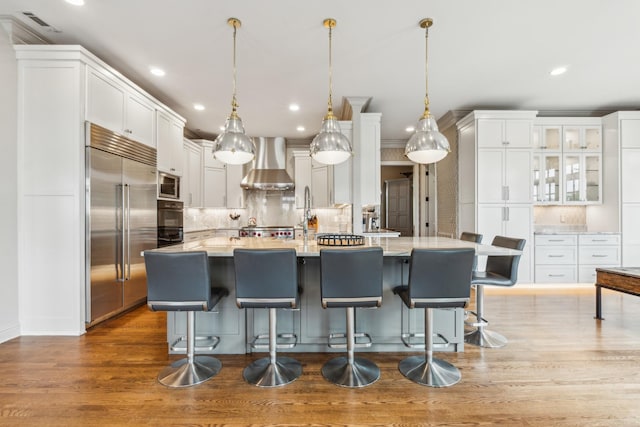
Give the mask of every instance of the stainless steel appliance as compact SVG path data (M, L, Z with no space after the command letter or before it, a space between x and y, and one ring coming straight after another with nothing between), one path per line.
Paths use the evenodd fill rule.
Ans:
M263 190L289 190L295 187L294 182L285 170L286 160L286 140L282 137L275 137L269 138L261 137L253 138L255 146L256 154L254 159L250 166L250 171L243 179L240 184L244 189Z
M239 232L239 237L253 237L266 238L289 239L295 238L294 227L290 226L261 226L259 227L242 227Z
M172 199L176 199L176 200L180 198L180 177L169 174L162 172L158 172L158 197L163 198Z
M175 201L157 200L157 223L158 227L157 240L158 247L163 247L180 243L182 243L184 238L183 227L183 202L179 201Z
M147 146L128 139L91 123L87 123L86 172L86 278L86 322L92 325L146 300L146 273L142 251L156 247L157 231L156 196L157 192L156 149Z

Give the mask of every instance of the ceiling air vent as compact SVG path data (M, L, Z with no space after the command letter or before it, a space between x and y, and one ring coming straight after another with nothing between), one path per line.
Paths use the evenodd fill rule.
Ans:
M36 23L46 31L58 33L62 31L50 25L46 22L31 12L22 12L25 16L29 18Z

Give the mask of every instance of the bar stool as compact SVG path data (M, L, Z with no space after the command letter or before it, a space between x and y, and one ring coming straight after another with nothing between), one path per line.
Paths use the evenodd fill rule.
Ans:
M470 232L462 232L460 238L460 240L462 240L476 243L480 244L482 240L483 236L482 234L478 234Z
M269 356L254 361L243 370L243 377L248 383L262 387L273 387L285 385L297 379L302 374L302 365L295 359L288 357L276 357L277 348L291 348L296 344L278 344L276 309L283 308L296 309L299 305L296 253L294 249L234 249L234 256L236 295L236 302L239 308L269 308L269 327L268 342ZM256 341L263 336L257 336L251 347L260 348ZM297 337L291 333L287 335L297 341Z
M433 308L464 308L470 299L470 286L473 260L476 250L469 248L455 248L453 249L413 249L411 253L408 285L395 287L393 292L398 295L409 309L420 308L425 308L425 334L424 355L405 358L399 364L399 370L407 378L418 384L435 387L444 387L453 385L460 381L461 377L460 371L453 365L443 360L433 357ZM405 341L403 332L403 342L409 347L417 346ZM447 341L444 336L439 335L443 340Z
M466 324L475 328L474 330L465 334L465 343L478 346L490 348L496 348L505 346L508 341L503 335L486 329L488 323L484 317L484 300L483 296L484 292L484 285L509 287L516 284L520 255L513 255L509 256L488 256L485 271L483 272L474 271L471 283L476 289L476 312L470 312L476 316L476 322L472 323L467 322ZM496 236L492 241L492 245L522 251L526 243L526 239L518 239L500 236Z
M169 387L185 387L195 385L210 379L220 371L221 363L218 359L207 356L195 356L195 311L211 311L223 297L228 295L228 290L224 288L212 287L209 269L209 260L206 251L175 253L166 253L145 251L144 256L147 278L147 305L151 311L187 311L186 357L175 362L161 371L158 376L158 382ZM215 348L219 341L219 337L207 337L213 340L210 350Z
M379 246L361 249L321 249L320 254L321 300L322 308L346 308L346 333L337 333L329 335L329 348L347 348L347 356L335 357L324 364L321 371L325 379L337 385L347 387L362 387L372 384L380 378L380 370L376 364L366 358L354 357L354 348L359 347L370 347L372 342L370 334L355 333L355 308L376 308L381 306L382 295L383 250ZM333 344L333 339L345 338L347 343ZM356 338L365 337L367 342L356 343Z

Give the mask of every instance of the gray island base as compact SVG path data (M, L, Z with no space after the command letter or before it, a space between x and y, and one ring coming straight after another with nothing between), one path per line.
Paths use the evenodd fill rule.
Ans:
M278 310L278 333L295 333L298 337L297 345L286 352L344 352L344 349L330 349L327 344L329 334L344 332L345 309L322 309L320 301L319 251L324 247L317 245L315 241L289 240L217 237L158 249L164 252L175 252L205 250L209 256L211 274L215 285L229 288L230 294L219 303L214 312L200 312L196 314L196 332L198 336L220 336L220 344L215 350L199 349L198 353L243 354L257 351L249 345L255 335L268 333L268 310L250 309L240 309L236 307L233 258L233 248L295 248L298 256L299 285L302 289L300 310ZM407 310L392 290L395 286L408 283L408 260L412 248L454 248L467 247L476 248L476 255L512 255L520 252L512 250L441 237L403 237L397 238L375 237L365 239L365 246L381 246L384 252L383 293L382 307L375 309L356 309L356 331L370 333L373 343L370 347L357 350L378 352L417 351L404 346L401 340L401 326L404 322L404 330L422 334L424 325L424 310ZM439 309L434 312L434 333L443 336L448 343L441 338L434 338L438 351L464 351L464 309ZM186 333L186 313L168 312L167 317L167 342L171 344ZM169 348L169 352L177 353L181 351Z

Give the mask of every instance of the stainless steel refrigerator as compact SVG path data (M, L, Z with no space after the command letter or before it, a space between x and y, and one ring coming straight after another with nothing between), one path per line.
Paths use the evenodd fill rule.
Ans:
M156 150L109 131L94 124L87 123L86 172L86 272L87 282L86 321L89 326L108 318L146 300L146 275L142 251L157 247L157 191Z

